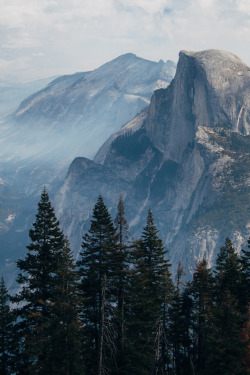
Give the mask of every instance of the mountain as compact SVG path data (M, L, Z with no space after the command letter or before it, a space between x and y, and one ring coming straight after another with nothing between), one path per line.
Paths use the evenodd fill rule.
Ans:
M78 156L92 157L107 138L139 113L149 102L154 90L161 87L167 87L174 75L176 67L174 63L170 61L157 63L140 58L132 54L125 54L93 71L59 77L51 82L44 88L25 99L14 112L0 123L0 140L1 144L0 159L0 240L1 244L0 265L0 273L3 269L10 275L15 267L15 260L25 252L25 246L28 242L28 231L34 218L37 203L43 186L47 186L51 199L59 188L67 173L67 169L74 158Z
M40 90L57 77L49 77L51 78L46 78L25 83L16 82L5 80L0 79L0 119L1 119L12 113L19 105L23 100L35 92Z
M100 192L114 217L120 192L124 194L126 211L130 226L131 233L135 236L139 236L145 223L148 207L152 209L156 224L167 248L174 271L179 260L184 264L187 279L198 260L205 257L210 265L214 264L216 254L227 236L231 238L239 251L245 245L250 233L249 209L250 195L250 68L236 56L227 52L215 50L209 50L200 52L181 51L175 77L167 88L156 90L153 95L149 106L118 132L110 137L98 152L93 161L83 158L77 158L72 162L65 181L56 198L56 204L59 218L76 252L80 247L81 237L88 228L91 211Z
M96 70L57 78L46 87L23 101L19 107L8 120L7 125L11 124L11 130L15 132L11 138L8 130L7 141L8 149L14 143L13 152L17 154L16 145L16 139L21 131L22 143L28 145L28 156L39 154L39 158L49 158L57 162L69 164L76 156L94 157L98 149L109 136L118 130L149 104L153 91L157 88L166 87L173 78L175 71L175 64L170 61L157 63L140 58L133 54L127 54L105 64ZM23 146L21 151L23 155Z

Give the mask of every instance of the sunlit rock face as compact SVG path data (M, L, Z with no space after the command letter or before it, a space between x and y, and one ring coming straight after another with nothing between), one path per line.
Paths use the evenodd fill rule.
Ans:
M162 90L158 91L154 94L150 104L149 115L146 122L146 130L156 146L170 158L179 161L181 160L183 152L190 141L191 143L199 126L207 126L211 127L224 126L243 135L248 135L250 131L250 69L236 56L227 52L215 50L209 50L201 52L191 52L181 51L175 78L167 90Z
M175 270L179 260L183 263L188 278L198 260L205 257L211 266L214 262L217 252L224 242L226 236L231 237L237 249L245 247L250 231L249 215L250 189L250 176L249 95L250 83L249 68L237 57L229 53L215 50L198 52L181 52L175 78L167 88L158 90L153 94L149 107L104 143L91 165L80 159L74 160L69 170L66 180L56 197L56 204L61 222L76 252L80 249L81 236L88 228L90 214L100 192L114 217L120 191L124 194L126 211L132 236L139 236L146 219L148 208L152 210L162 238L169 252L169 256Z

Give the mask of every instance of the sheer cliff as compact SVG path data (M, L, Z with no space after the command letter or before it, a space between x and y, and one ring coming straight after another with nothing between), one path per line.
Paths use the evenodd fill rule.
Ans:
M215 50L209 50L200 52L191 52L181 51L175 77L167 88L158 90L153 94L149 107L117 133L110 137L101 148L92 162L79 158L72 162L65 182L56 198L58 212L62 224L70 238L75 251L79 249L81 237L88 225L89 216L99 193L103 196L112 213L115 214L118 197L121 191L124 195L131 234L138 235L145 222L147 209L151 208L161 235L168 250L174 269L180 259L189 274L198 260L205 256L212 265L217 251L223 244L226 236L230 236L238 249L245 245L250 232L249 210L250 186L250 69L236 56L227 52Z

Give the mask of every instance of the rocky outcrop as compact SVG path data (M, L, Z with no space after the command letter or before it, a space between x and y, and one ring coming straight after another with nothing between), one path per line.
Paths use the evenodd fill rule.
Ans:
M191 52L181 51L175 78L167 90L159 90L153 95L149 109L149 115L146 121L146 130L156 146L170 158L177 161L181 160L183 153L189 142L193 140L198 127L203 125L211 127L223 126L244 135L250 134L250 69L236 56L227 52L214 50L199 52Z
M167 88L158 90L153 95L149 108L124 127L104 144L94 159L95 165L82 167L78 159L78 168L72 172L74 161L69 171L67 178L56 199L61 221L76 253L80 247L80 234L87 230L90 205L84 203L89 195L93 206L100 192L114 216L119 193L124 193L126 210L131 232L134 236L139 236L145 223L148 207L152 209L157 226L167 248L174 270L180 259L186 269L187 278L199 258L206 257L211 266L214 262L217 250L223 245L226 235L233 239L237 248L244 246L249 235L250 170L249 101L248 103L250 85L249 68L238 58L230 53L214 50L199 52L181 52L175 78ZM68 213L64 209L71 204L74 214ZM77 208L79 204L82 212L89 212L84 219ZM78 238L74 235L76 227L80 228ZM74 220L74 232L69 228ZM75 199L72 205L72 191ZM88 186L93 186L91 193Z

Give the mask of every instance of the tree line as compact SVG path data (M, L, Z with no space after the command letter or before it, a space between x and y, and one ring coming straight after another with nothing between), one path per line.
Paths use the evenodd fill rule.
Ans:
M19 292L10 298L3 277L0 284L0 374L35 375L213 375L241 375L250 373L250 245L238 255L228 237L218 254L214 271L210 270L205 259L198 262L194 271L192 281L186 283L182 282L183 268L179 262L176 274L172 279L167 253L159 236L150 209L140 240L130 240L122 195L119 200L116 218L113 222L101 195L93 210L90 228L83 237L82 250L76 263L67 239L62 232L45 188L44 187L33 227L29 232L30 241L25 258L17 260Z

